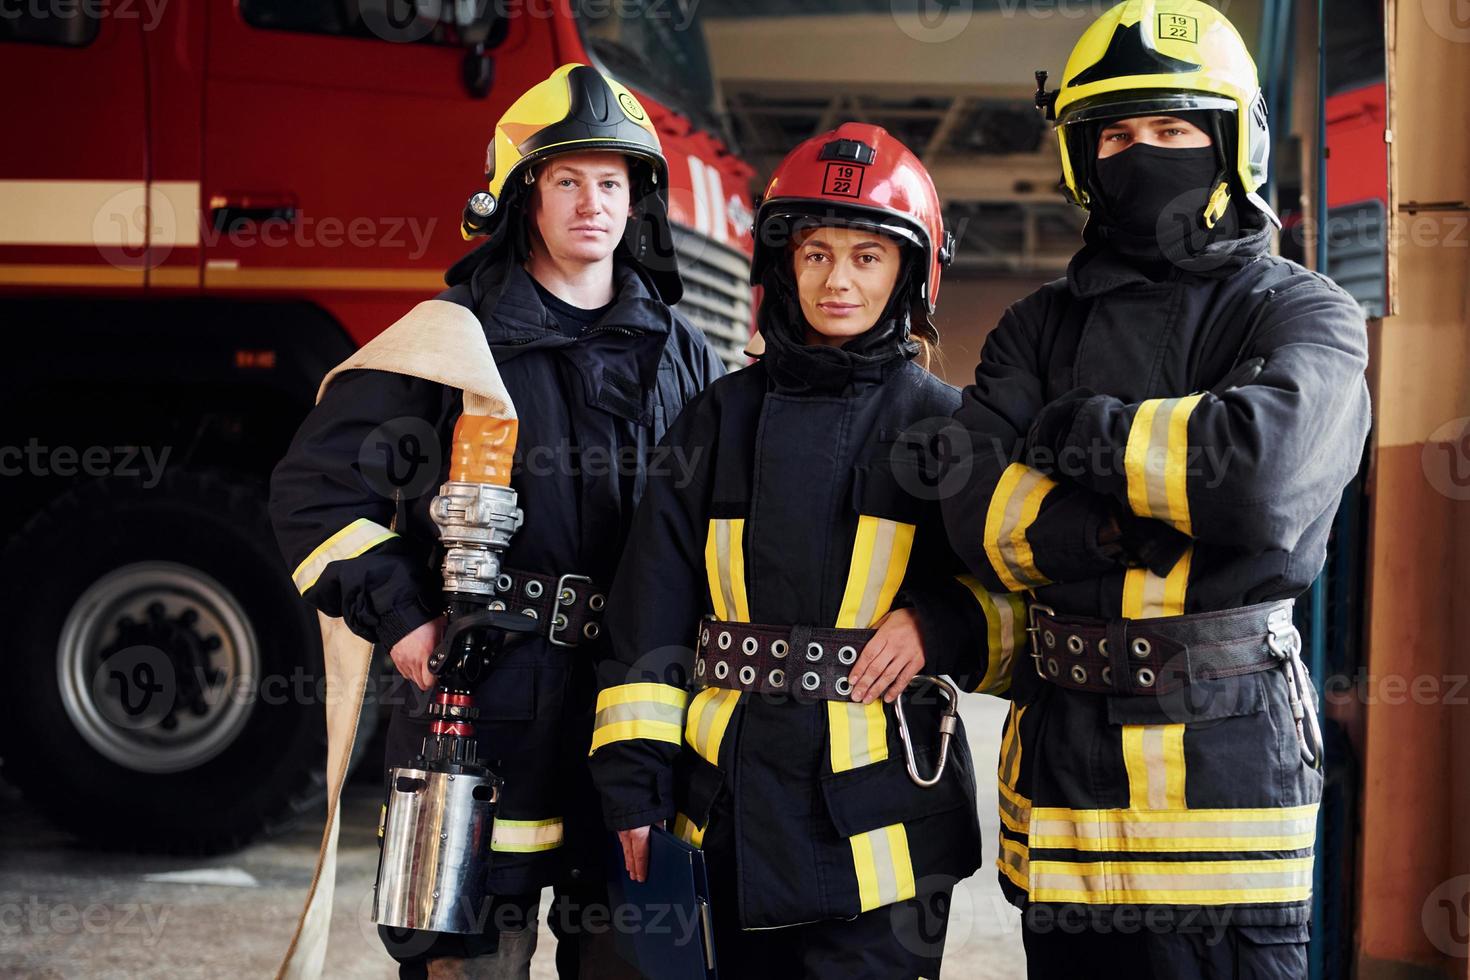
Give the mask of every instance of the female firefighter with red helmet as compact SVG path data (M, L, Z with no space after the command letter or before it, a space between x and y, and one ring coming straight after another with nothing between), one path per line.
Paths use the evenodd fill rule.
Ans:
M758 325L766 346L759 362L713 384L689 403L665 439L698 463L686 480L650 476L608 604L613 656L602 665L591 761L610 827L620 830L627 870L636 880L646 872L649 826L663 822L707 854L718 965L725 976L745 977L784 962L782 976L937 976L951 888L981 863L973 768L944 673L968 690L1002 692L1022 624L1015 599L991 596L960 570L945 541L935 488L926 478L926 422L938 423L959 404L957 392L912 361L935 334L929 318L950 248L932 181L916 157L880 127L849 123L797 146L772 175L758 212L752 279L765 287Z

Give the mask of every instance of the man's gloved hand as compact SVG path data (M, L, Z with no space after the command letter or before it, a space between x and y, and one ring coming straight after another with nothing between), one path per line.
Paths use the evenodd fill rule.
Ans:
M1110 516L1111 520L1098 531L1098 545L1103 552L1112 554L1125 565L1132 567L1144 567L1161 576L1166 576L1190 545L1192 538L1163 521L1137 516L1120 504Z
M1021 460L1027 465L1050 475L1058 472L1058 455L1064 441L1071 431L1077 413L1083 403L1095 396L1095 392L1085 386L1073 389L1042 408L1034 420L1026 436Z

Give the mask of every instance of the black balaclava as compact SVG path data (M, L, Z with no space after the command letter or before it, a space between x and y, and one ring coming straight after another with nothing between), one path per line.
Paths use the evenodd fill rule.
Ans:
M872 328L837 347L806 343L807 322L802 311L788 254L769 264L762 275L763 297L756 321L767 346L761 360L779 389L798 393L839 392L854 380L881 379L888 371L919 353L920 345L910 337L915 297L915 286L919 253L905 244L901 253L902 265L887 304Z
M1222 163L1229 148L1221 144L1221 133L1201 112L1177 113L1213 136L1215 146L1194 148L1165 148L1138 143L1115 155L1094 161L1091 185L1094 202L1092 217L1097 237L1120 254L1142 264L1179 263L1197 256L1209 246L1239 238L1242 233L1239 213L1236 207L1234 181L1229 181ZM1231 189L1231 202L1212 228L1207 226L1203 216L1212 194L1223 179ZM1103 124L1094 126L1091 141L1094 153Z

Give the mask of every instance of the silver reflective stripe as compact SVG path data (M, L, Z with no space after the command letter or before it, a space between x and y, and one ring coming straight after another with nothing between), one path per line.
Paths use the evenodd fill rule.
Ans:
M716 545L720 585L726 611L732 619L736 617L736 605L734 599L730 576L730 521L722 519L715 520Z
M1181 399L1162 399L1157 406L1151 421L1148 446L1144 458L1145 491L1150 515L1158 519L1169 520L1174 515L1170 515L1167 486L1167 474L1169 463L1169 435L1171 418Z
M522 853L549 850L561 845L564 837L563 821L559 818L526 821L497 818L493 821L491 851Z
M866 835L871 846L880 904L890 904L898 900L898 886L894 861L886 830L881 828Z
M670 704L653 701L633 701L604 707L597 712L594 727L598 728L620 722L644 721L659 722L682 726L685 715L685 706L678 704Z
M876 521L873 546L868 566L868 572L855 624L862 628L873 623L882 587L887 578L893 550L896 526L892 520L880 519Z

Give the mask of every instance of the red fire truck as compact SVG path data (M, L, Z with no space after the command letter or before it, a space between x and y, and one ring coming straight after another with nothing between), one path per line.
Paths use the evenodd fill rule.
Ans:
M722 135L703 37L692 5L660 0L433 0L21 0L0 7L0 80L11 94L9 136L0 147L0 318L8 334L0 368L4 628L0 749L6 777L74 833L127 847L224 850L314 809L323 789L323 710L317 625L285 574L264 513L264 483L330 367L442 285L442 272L467 249L457 226L467 196L482 188L484 152L495 119L520 92L564 62L592 63L634 88L655 120L671 167L671 203L687 285L682 309L734 364L749 334L750 171Z

